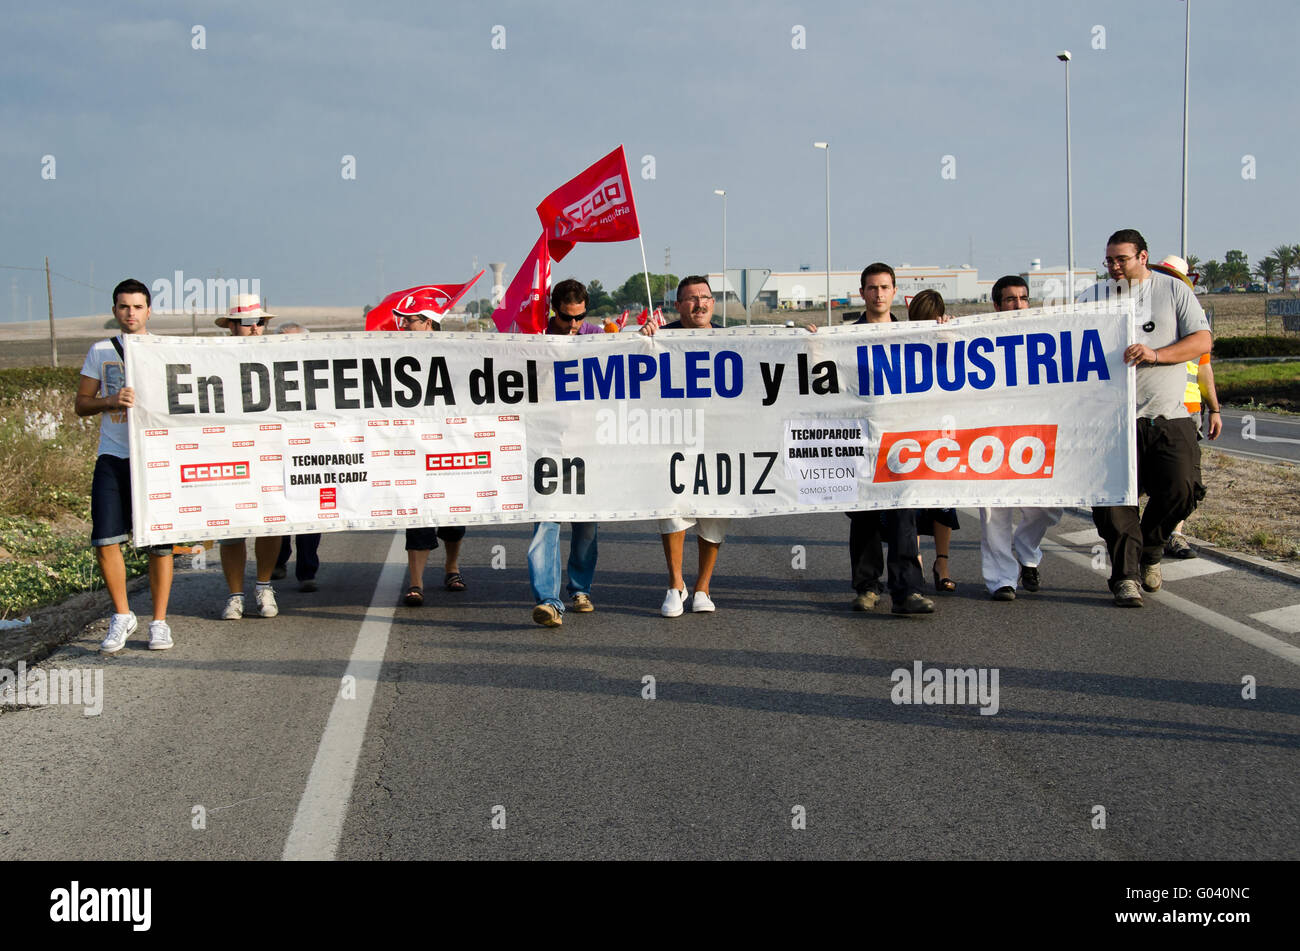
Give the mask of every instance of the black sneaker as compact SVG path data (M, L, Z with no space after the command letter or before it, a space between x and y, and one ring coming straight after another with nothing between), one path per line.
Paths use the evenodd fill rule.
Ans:
M1038 568L1029 566L1020 565L1020 583L1023 588L1030 592L1037 592L1040 588L1040 576Z
M1015 588L1008 586L1002 586L992 592L990 596L992 600L1004 602L1014 601L1016 598L1016 593Z
M273 568L270 578L271 581L282 580L287 576L287 567L278 565Z

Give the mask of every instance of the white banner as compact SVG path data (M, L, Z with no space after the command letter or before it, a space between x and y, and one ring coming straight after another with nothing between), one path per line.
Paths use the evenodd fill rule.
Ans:
M1136 504L1133 371L1122 362L1133 319L1110 303L965 318L946 324L901 323L806 330L769 327L567 337L461 333L343 333L241 338L127 337L126 365L137 402L129 414L136 544L251 535L543 520L610 521L681 515L747 516L909 507Z

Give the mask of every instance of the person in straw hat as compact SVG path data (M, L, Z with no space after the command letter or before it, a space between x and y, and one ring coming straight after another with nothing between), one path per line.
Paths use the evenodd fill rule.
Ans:
M241 619L244 614L244 578L247 552L245 538L220 540L221 565L229 592L222 614L224 620ZM254 544L257 578L255 596L260 616L267 619L278 615L278 607L271 583L271 578L282 544L282 536L257 537ZM275 315L264 310L257 294L238 294L235 298L226 316L218 317L215 322L218 326L227 328L233 337L262 336L268 323Z
M1183 403L1198 425L1198 434L1203 433L1212 441L1222 432L1222 420L1209 353L1204 353L1199 359L1186 361L1187 377ZM1152 265L1152 269L1180 280L1194 289L1196 275L1190 274L1187 261L1176 255L1168 255L1160 263ZM1183 532L1185 521L1181 521L1174 528L1165 544L1165 554L1182 559L1195 558L1196 554L1187 541ZM1195 472L1196 485L1193 497L1198 504L1205 494L1198 448ZM1202 419L1202 409L1208 410L1208 419Z

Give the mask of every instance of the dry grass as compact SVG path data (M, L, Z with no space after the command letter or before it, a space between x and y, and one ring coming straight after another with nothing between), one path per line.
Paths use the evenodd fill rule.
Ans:
M1203 449L1202 464L1207 496L1187 522L1186 533L1217 545L1300 566L1300 467L1288 464L1273 464L1235 457L1209 449Z

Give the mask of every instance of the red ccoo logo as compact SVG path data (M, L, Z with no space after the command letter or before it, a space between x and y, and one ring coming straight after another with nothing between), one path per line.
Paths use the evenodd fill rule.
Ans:
M952 480L977 481L1052 478L1057 427L1053 425L1020 425L949 431L934 430L883 434L879 448L874 481L878 483L914 480Z

